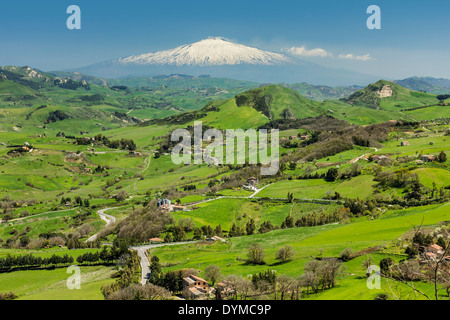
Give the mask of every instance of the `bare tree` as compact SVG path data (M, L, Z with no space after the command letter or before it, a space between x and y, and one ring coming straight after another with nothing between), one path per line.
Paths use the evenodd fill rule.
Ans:
M419 294L430 300L433 298L418 288L414 284L415 280L420 280L430 282L434 285L434 299L439 301L439 291L445 290L448 296L450 292L450 264L448 261L448 256L450 252L450 241L444 242L444 247L434 252L427 252L427 249L421 246L420 250L423 251L419 256L420 263L416 260L412 260L404 261L391 267L391 272L384 277L391 281L392 285L388 284L396 299L401 299L401 292L392 290L399 287L397 283L405 285L412 289L415 294ZM439 231L439 236L450 240L449 231L445 229ZM422 223L419 227L414 227L414 239L421 233Z
M170 292L164 288L151 284L147 284L143 286L136 284L114 292L107 296L106 300L169 300L172 296Z
M240 277L237 283L237 288L238 292L240 292L242 301L243 300L246 300L249 295L250 295L254 288L253 284L249 279Z
M258 243L254 243L249 247L247 255L248 259L247 261L252 264L264 264L264 259L265 255L263 247L259 244Z
M211 281L213 287L216 282L216 281L222 277L222 275L220 267L216 265L210 265L205 268L205 276L207 280Z
M316 274L312 271L305 271L301 277L301 280L302 286L306 288L306 291L309 296L309 288L311 288L312 292L318 292L319 280Z
M290 292L293 288L294 287L295 279L292 278L286 275L281 275L277 277L276 282L276 290L280 292L280 300L284 300L286 294Z
M298 278L292 279L294 280L292 284L291 291L291 300L300 300L301 296L302 286L303 286L302 282L301 277L296 277Z
M292 246L288 245L285 245L277 250L276 254L276 258L282 261L283 262L285 262L290 259L294 256L295 252Z

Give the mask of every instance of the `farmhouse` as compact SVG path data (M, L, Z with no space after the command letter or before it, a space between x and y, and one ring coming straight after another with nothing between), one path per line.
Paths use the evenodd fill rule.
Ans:
M208 241L217 241L226 242L226 240L220 237L216 236L212 236L212 237L205 239Z
M141 156L141 153L139 152L133 151L129 151L129 155L132 156Z
M170 211L172 207L171 202L169 199L165 198L161 199L158 199L157 203L157 207L159 210L166 211Z
M431 155L423 155L422 157L422 161L427 162L431 162L435 160L435 156Z
M220 291L222 297L227 297L233 295L234 293L235 292L227 281L222 281L224 282L218 282L215 291L216 295L218 290L219 291Z
M401 146L408 146L411 144L407 141L402 141L401 144Z
M154 237L156 238L153 238L149 239L150 243L153 244L158 244L164 242L164 240Z
M250 186L256 186L258 183L258 179L254 177L251 177L247 179L247 185Z
M434 245L430 245L427 249L428 252L432 252L438 254L439 254L443 253L443 248L440 246L436 244L432 244Z
M309 139L309 136L307 135L302 135L301 137L300 135L300 140L303 141L305 141Z
M177 205L173 205L171 209L171 211L177 212L178 211L187 211L186 207L185 206Z
M69 153L65 155L67 156L65 157L71 158L80 156L76 153Z
M389 157L384 155L378 156L379 155L375 155L372 157L374 162L378 162L384 160L389 159Z
M199 277L192 275L189 276L183 279L183 284L184 290L186 290L189 295L190 295L191 299L197 299L205 297L210 291L209 283L205 280Z

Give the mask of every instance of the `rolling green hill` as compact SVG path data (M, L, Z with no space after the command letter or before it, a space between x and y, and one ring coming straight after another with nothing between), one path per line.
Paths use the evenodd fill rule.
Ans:
M309 117L313 117L319 115L320 113L316 106L318 103L312 101L302 96L293 90L283 87L275 85L270 85L241 93L234 98L238 107L249 106L265 115L269 120L286 119L299 119Z
M434 105L438 102L434 95L428 94L422 92L412 91L392 82L381 80L372 84L371 84L365 88L352 94L347 98L341 100L352 105L357 106L380 110L393 111L405 108L411 108L423 106Z
M401 80L396 80L395 83L412 90L421 91L427 92L435 94L446 94L450 92L450 80L441 78L423 77L412 77Z
M180 125L192 124L195 121L201 121L205 124L214 127L222 129L233 129L240 128L245 129L258 127L273 120L284 119L292 120L318 116L321 114L321 108L315 105L321 104L303 97L293 90L276 85L270 85L259 88L246 91L237 95L233 98L225 100L220 100L210 103L200 110L186 113L179 115L170 117L163 119L150 121L141 125L163 124Z

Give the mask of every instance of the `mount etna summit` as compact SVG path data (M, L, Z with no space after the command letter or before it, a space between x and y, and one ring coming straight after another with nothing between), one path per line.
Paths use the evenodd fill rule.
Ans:
M266 51L253 47L231 42L223 38L217 37L210 37L194 43L183 45L173 49L125 57L95 64L72 71L76 71L95 76L108 77L151 76L173 74L187 74L195 76L206 75L244 80L264 82L306 82L316 84L343 85L366 84L378 78L376 77L347 70L330 68L298 59L285 54Z

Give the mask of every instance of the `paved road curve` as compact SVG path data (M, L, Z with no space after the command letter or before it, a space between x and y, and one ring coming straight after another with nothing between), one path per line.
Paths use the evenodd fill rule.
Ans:
M116 209L118 207L113 207L115 208L110 208L102 209L97 212L101 219L106 222L106 226L116 222L116 218L110 215L105 214L104 212L108 210ZM86 240L86 242L91 242L96 240L98 234L93 235L93 236Z
M130 247L131 250L133 250L137 251L140 258L141 272L142 270L141 277L141 285L145 285L150 276L151 271L150 270L150 263L145 253L148 249L152 249L153 248L166 246L181 245L195 243L192 241L188 241L186 242L181 242L169 243L157 244L140 246Z

